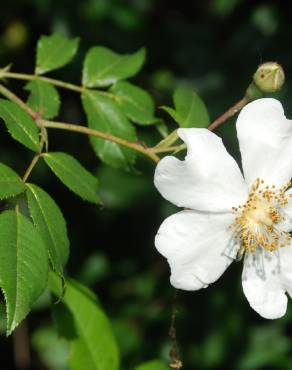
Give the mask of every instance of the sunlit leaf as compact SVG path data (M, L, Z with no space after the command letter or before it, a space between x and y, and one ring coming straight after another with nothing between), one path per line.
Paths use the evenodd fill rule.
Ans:
M47 248L53 268L58 272L62 274L64 265L66 264L69 254L69 241L67 235L66 223L62 214L59 208L55 202L44 190L33 184L27 184L27 197L29 210L36 228L39 232Z
M33 304L41 294L45 288L47 283L48 267L48 257L46 249L42 239L38 232L27 218L18 212L12 211L5 211L0 216L0 285L4 293L5 297L7 313L7 333L10 334L15 328L26 316L29 312Z
M69 39L57 33L50 36L41 36L38 42L37 47L36 74L43 74L49 71L62 67L71 61L77 51L79 42L78 38Z
M0 163L0 199L4 199L5 198L14 196L21 193L25 190L25 186L23 182L16 172L9 167L5 165L2 163Z
M13 138L25 146L33 151L39 151L39 142L38 129L36 124L29 114L23 110L16 104L7 100L0 99L0 116L4 121L6 125L9 132Z
M96 204L100 203L98 192L98 180L88 171L72 156L62 152L51 152L42 155L47 164L59 179L72 191L83 199Z
M204 103L198 95L193 90L183 87L179 87L175 92L173 97L175 109L168 107L162 107L166 112L170 114L175 121L182 127L195 127L199 128L208 126L210 122L209 115L206 107Z
M30 93L27 103L34 111L39 113L42 118L47 119L51 119L57 116L59 112L60 104L60 98L57 89L52 85L46 82L39 80L33 80L28 83L25 87Z
M77 337L73 337L71 341L71 356L69 360L71 370L89 369L92 370L119 370L119 353L115 339L113 335L109 320L100 306L93 293L80 284L71 280L66 281L66 289L62 301L73 315ZM62 293L62 285L61 281L53 272L50 276L49 284L52 291L58 298Z
M91 91L82 94L82 101L87 117L89 127L118 137L127 140L131 142L136 141L136 136L135 129L117 105L117 104L108 97L102 95L98 92ZM114 167L129 170L131 169L135 161L136 154L133 150L110 141L94 137L90 137L91 143L96 153L102 161Z
M103 87L108 86L120 80L131 77L138 73L144 63L145 57L145 49L141 49L132 54L118 54L107 48L100 46L96 46L89 50L86 56L84 64L82 82L84 86L91 87Z
M134 368L136 369L133 370L169 370L169 366L168 366L161 361L159 360L153 360L144 363Z
M155 123L156 119L154 116L154 103L152 98L150 94L146 91L126 81L120 81L111 87L110 91L117 97L116 101L121 108L125 115L135 123L143 125L147 125Z

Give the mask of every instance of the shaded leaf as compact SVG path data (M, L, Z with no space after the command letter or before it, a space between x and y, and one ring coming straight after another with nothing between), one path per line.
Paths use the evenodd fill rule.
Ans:
M65 221L61 211L55 202L44 190L33 184L27 184L27 197L29 210L35 226L42 238L48 251L52 265L55 271L62 274L63 268L67 261L69 256L69 241L67 235L67 230Z
M198 95L193 90L183 87L179 87L175 92L173 97L175 109L168 107L162 107L167 113L171 115L174 120L182 127L207 127L210 122L209 115L206 107L204 103Z
M147 125L155 123L156 119L154 115L154 111L155 109L153 100L150 94L146 91L126 81L121 81L113 85L110 90L117 98L117 102L126 116L134 122L143 125Z
M87 54L84 62L82 82L84 86L91 87L103 87L108 86L122 79L125 79L133 76L139 72L145 60L145 50L143 48L132 54L118 54L107 48L99 46L97 46L90 49Z
M71 341L71 357L69 360L70 368L74 370L86 369L95 370L118 370L119 366L119 353L109 320L100 306L93 293L83 286L71 280L66 281L66 289L62 301L73 315L77 337L73 337ZM54 273L50 274L49 284L52 291L56 296L62 295L62 282Z
M42 155L47 164L59 179L72 191L83 199L96 204L100 203L100 199L98 193L98 180L88 171L72 156L62 152L51 152Z
M36 68L35 70L36 74L43 74L49 71L62 67L71 61L77 51L79 43L79 39L77 38L70 39L63 36L57 33L50 36L41 36L37 44L37 53Z
M118 137L132 142L136 140L136 136L135 129L117 105L112 99L102 95L98 92L91 91L82 94L82 101L87 117L89 127ZM90 141L97 155L105 163L117 168L121 168L126 170L130 170L135 162L136 154L133 150L115 143L94 137L90 136Z
M2 163L0 163L0 199L3 199L14 196L21 193L25 190L25 186L23 182L16 172L9 167L5 165Z
M52 85L46 82L39 80L33 80L28 83L25 87L26 90L30 92L30 94L27 103L34 111L39 113L42 118L47 119L51 119L57 116L59 112L60 104L60 98L57 89Z
M0 116L4 121L6 125L9 132L13 138L25 146L33 151L37 152L39 149L39 142L38 129L36 124L29 114L23 110L16 104L7 100L0 99Z
M5 296L7 315L7 334L10 334L29 312L33 304L45 289L47 283L48 267L48 259L47 252L42 239L37 231L28 219L18 212L12 211L5 211L0 216L0 284Z

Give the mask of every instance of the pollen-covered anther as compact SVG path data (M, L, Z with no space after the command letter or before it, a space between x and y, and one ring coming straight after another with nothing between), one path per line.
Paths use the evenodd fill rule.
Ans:
M283 212L283 208L288 204L288 200L291 196L284 193L291 186L290 182L277 189L275 185L266 185L263 179L257 178L251 187L251 191L245 204L232 208L233 213L237 214L235 221L231 226L233 230L235 238L241 242L241 249L239 254L246 252L256 253L257 248L261 247L272 252L279 247L285 246L291 239L289 233L277 231L277 224L284 220Z

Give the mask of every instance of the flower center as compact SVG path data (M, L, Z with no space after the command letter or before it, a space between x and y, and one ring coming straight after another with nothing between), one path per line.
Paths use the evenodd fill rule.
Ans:
M288 232L278 230L277 226L280 222L285 220L284 212L283 208L288 204L289 199L292 195L287 195L285 192L291 184L290 182L281 188L276 190L275 185L271 186L265 185L264 181L258 178L252 186L246 203L237 207L232 208L233 213L237 214L235 221L231 226L234 232L235 239L241 242L241 247L238 255L241 256L246 252L250 252L255 253L257 248L261 247L267 250L272 251L280 247L284 247L291 238Z

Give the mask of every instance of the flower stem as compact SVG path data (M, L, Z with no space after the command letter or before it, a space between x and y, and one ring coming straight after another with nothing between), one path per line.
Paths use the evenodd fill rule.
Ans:
M145 155L151 159L155 162L158 163L160 159L155 153L155 151L151 148L145 147L138 143L134 142L130 142L124 139L114 136L110 134L106 133L83 126L68 123L51 121L43 120L39 120L40 125L46 128L52 128L70 131L96 137L113 142L117 144L125 146L132 149Z
M3 72L1 77L7 78L23 80L30 81L34 80L38 80L50 83L50 84L63 88L77 92L82 93L85 89L84 87L69 83L59 80L47 77L29 74L20 73L8 72Z
M245 95L241 100L236 103L225 112L212 122L208 127L209 131L213 131L223 123L229 118L231 117L243 108L250 100Z
M17 96L5 87L2 85L0 85L0 93L10 100L14 102L32 116L35 120L39 127L44 128L53 128L65 130L79 133L97 137L102 139L107 140L132 149L143 154L152 160L156 163L158 163L160 159L153 149L141 144L135 142L131 142L126 140L101 131L96 130L83 126L67 123L50 121L44 120L40 118L37 113L33 111L30 107Z
M7 98L15 103L28 113L34 118L36 115L36 113L24 102L17 96L8 89L2 85L0 85L0 94L1 94Z

